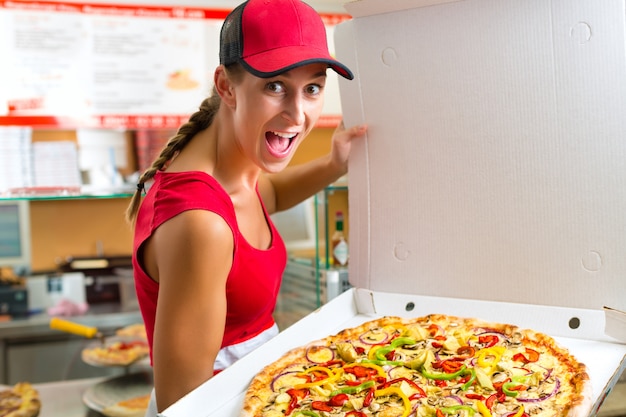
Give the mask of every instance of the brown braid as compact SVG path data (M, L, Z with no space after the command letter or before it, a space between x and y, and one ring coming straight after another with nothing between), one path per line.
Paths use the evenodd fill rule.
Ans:
M174 136L170 138L158 157L154 161L150 167L143 172L138 181L137 188L126 211L126 218L129 223L134 224L140 204L142 195L145 190L145 184L155 177L157 171L162 170L166 163L172 159L176 153L183 149L197 133L209 127L210 126L219 107L221 100L214 86L211 96L204 99L200 106L198 111L191 115L189 121L182 125Z

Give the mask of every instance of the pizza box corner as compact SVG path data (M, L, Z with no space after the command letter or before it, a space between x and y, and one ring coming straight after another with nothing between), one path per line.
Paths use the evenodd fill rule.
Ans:
M593 389L594 415L626 366L626 219L626 145L626 31L625 0L560 0L556 1L474 0L361 0L345 4L353 18L335 27L335 54L355 72L355 81L339 81L345 126L368 123L367 139L353 145L349 173L350 281L354 287L289 328L164 411L162 417L197 416L237 416L249 381L264 367L290 349L384 315L415 316L440 313L504 322L548 333L588 367Z

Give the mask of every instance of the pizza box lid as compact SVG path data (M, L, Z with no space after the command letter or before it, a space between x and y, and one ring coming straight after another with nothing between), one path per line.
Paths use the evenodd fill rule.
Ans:
M626 30L625 2L477 0L395 0L391 2L363 0L345 4L353 18L335 28L336 56L356 73L353 81L339 80L345 126L368 123L367 140L353 144L349 174L349 202L350 282L356 287L380 291L600 310L608 306L607 327L613 336L626 342L626 316L619 318L626 308L626 129Z
M579 0L517 2L513 0L362 0L345 5L354 18L335 27L336 55L356 73L354 82L339 82L345 125L369 124L367 139L354 145L350 163L350 272L351 289L292 326L165 410L162 417L205 416L238 416L247 386L256 373L290 349L384 315L415 316L433 313L452 314L514 324L550 334L588 367L593 389L593 416L626 366L626 279L626 215L626 147L622 143L626 130L626 54L624 0L591 3Z

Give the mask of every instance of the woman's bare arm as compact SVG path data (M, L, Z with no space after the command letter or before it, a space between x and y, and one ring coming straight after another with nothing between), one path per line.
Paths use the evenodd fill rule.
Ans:
M163 410L213 376L214 361L221 345L225 328L226 308L225 284L232 264L233 239L231 230L221 217L208 211L194 210L182 213L160 226L155 233L151 243L157 254L158 278L160 285L153 347L155 387L158 411Z

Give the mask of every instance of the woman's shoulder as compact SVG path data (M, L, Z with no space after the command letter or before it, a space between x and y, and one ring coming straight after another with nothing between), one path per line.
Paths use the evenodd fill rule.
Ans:
M194 209L202 209L216 212L223 216L230 217L235 215L232 200L220 184L212 177L205 172L195 171L187 171L185 172L160 172L155 176L154 191L155 207L160 211L167 211L169 216L177 214L183 211Z

